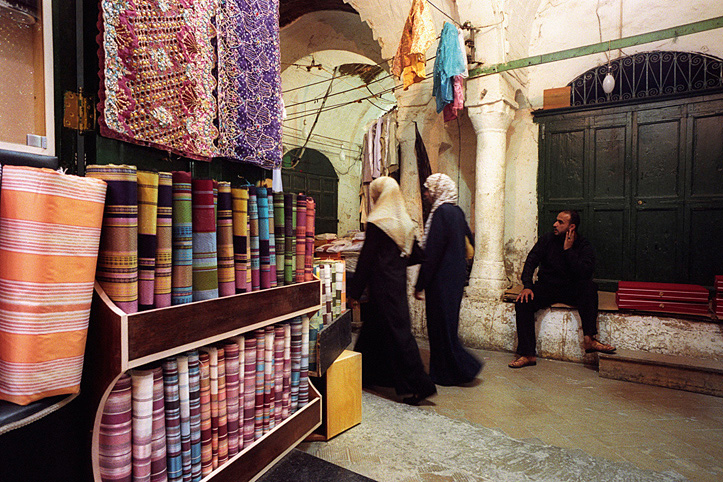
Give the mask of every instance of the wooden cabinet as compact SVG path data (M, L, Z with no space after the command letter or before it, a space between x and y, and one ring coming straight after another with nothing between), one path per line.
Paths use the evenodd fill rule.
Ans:
M91 446L93 479L99 482L98 430L104 405L116 381L125 371L272 324L284 321L296 316L313 313L320 308L320 282L316 280L297 284L131 314L120 311L96 282L89 329L82 388L91 407L95 410ZM309 403L208 476L204 480L241 482L251 480L281 457L321 424L321 397L310 382L309 387Z

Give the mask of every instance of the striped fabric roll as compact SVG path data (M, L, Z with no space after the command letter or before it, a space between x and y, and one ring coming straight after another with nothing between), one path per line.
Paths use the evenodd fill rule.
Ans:
M264 328L259 328L253 334L256 339L256 366L255 389L255 405L254 428L254 439L257 440L263 436L263 414L264 402L265 380L265 332Z
M249 267L248 230L248 205L249 193L247 188L232 188L233 235L236 293L243 293L251 290L247 283L247 271Z
M269 252L270 274L270 287L275 287L279 284L277 283L276 264L276 241L274 229L274 213L273 192L268 189L268 211L269 215L268 219L269 223Z
M283 387L284 351L284 324L278 324L274 326L275 333L274 340L274 403L273 418L277 426L282 420Z
M255 394L257 341L254 334L248 334L244 339L244 351L245 355L244 366L244 393L243 426L243 448L247 447L252 444L255 439L255 406L256 398Z
M92 165L86 167L86 177L101 179L107 183L107 191L100 248L96 278L109 298L125 313L134 313L138 311L138 251L137 247L138 235L137 174L136 166L120 165ZM4 177L6 177L11 166L6 166ZM78 214L71 210L75 218L82 219ZM4 180L3 192L6 187L6 180Z
M333 282L332 284L333 277L331 264L326 263L323 267L324 273L324 294L323 301L325 304L325 309L324 313L323 326L327 326L330 325L333 319Z
M157 220L157 244L155 270L154 295L154 304L157 309L171 306L172 274L172 245L173 241L172 228L172 212L173 198L171 173L161 172L159 174Z
M295 262L296 240L295 230L296 228L296 194L288 193L284 195L284 226L285 238L284 261L284 284L287 285L294 283Z
M170 358L163 361L163 372L165 404L166 439L167 461L167 472L169 482L178 482L183 480L182 461L181 434L180 404L177 362L175 358Z
M290 397L291 365L291 324L287 322L283 324L284 329L283 374L282 412L282 421L289 417Z
M336 287L335 296L338 297L338 303L335 298L335 307L337 307L335 311L335 316L339 315L346 310L346 264L344 260L335 263L334 267L335 269L335 279Z
M276 265L276 274L277 286L284 286L285 252L286 247L285 240L285 227L284 222L285 218L284 205L284 192L273 192L273 199L274 225Z
M176 358L178 371L178 380L180 413L181 441L182 468L183 480L191 480L192 468L191 440L190 425L190 389L188 359L187 355L181 355Z
M309 317L305 315L302 318L302 332L301 355L300 365L299 386L299 394L298 403L299 409L307 404L309 399L308 376L309 346Z
M314 256L315 222L315 203L313 198L307 196L306 201L307 201L306 208L306 243L304 277L304 281L311 281L313 278L312 271Z
M184 304L193 301L192 296L193 272L192 267L193 262L192 235L192 181L190 172L174 171L172 175L173 182L172 191L173 200L172 221L172 305Z
M200 379L201 428L201 452L202 476L204 477L210 474L213 470L213 433L211 411L210 360L209 352L201 351L199 353Z
M263 432L266 433L275 426L273 419L275 390L274 386L275 382L275 376L274 372L275 366L274 354L275 346L275 334L273 325L265 326L265 352L264 375L264 393L263 416Z
M218 452L219 466L223 465L228 459L228 428L227 405L226 376L225 378L225 349L220 345L217 350L218 402L218 423L219 445Z
M157 214L159 178L158 173L138 170L137 175L138 219L138 272L139 310L145 310L153 308L154 304L155 290L154 286L157 243Z
M296 245L295 282L304 282L304 277L306 257L306 196L300 193L297 198L296 231Z
M219 462L219 407L218 384L218 351L214 346L200 347L201 352L207 354L209 362L209 400L211 427L211 455L212 469L217 469ZM202 396L203 394L203 384L202 386ZM203 360L202 363L202 371L203 369Z
M226 387L227 420L228 430L228 456L232 457L239 452L239 387L240 383L239 378L239 345L233 341L228 341L224 343L225 363Z
M296 412L298 408L299 389L300 381L301 357L302 333L302 321L300 315L292 319L290 323L291 328L290 351L291 363L290 386L290 407L289 409L290 415Z
M150 481L153 431L153 370L131 370L132 386L132 412L133 420L132 424L133 452L133 480L139 482Z
M217 256L218 270L219 296L229 296L236 293L233 232L232 197L230 182L218 182L218 213L217 217L218 241L218 251Z
M0 194L0 399L23 405L45 397L79 392L86 339L101 232L106 186L102 181L63 174L50 170L5 165Z
M257 192L255 187L249 187L248 218L249 216L250 261L251 281L251 290L256 291L260 289L260 257L259 234L259 217L257 199Z
M157 366L152 370L153 374L153 404L152 429L151 477L150 477L151 482L166 482L168 479L167 475L165 414L164 393L163 370L161 366Z
M202 477L201 472L201 414L200 391L200 371L199 354L195 350L188 353L189 394L189 404L190 424L191 444L192 480L194 482L200 481Z
M269 213L268 196L266 188L262 187L257 187L256 193L258 212L259 258L260 262L260 289L266 289L270 288L270 252L269 237L270 233L269 226Z
M193 218L193 301L197 301L218 298L218 278L216 252L216 222L213 189L213 180L193 179L192 184Z
M129 375L123 373L111 391L104 407L99 426L99 470L102 482L132 482L132 398L131 379Z

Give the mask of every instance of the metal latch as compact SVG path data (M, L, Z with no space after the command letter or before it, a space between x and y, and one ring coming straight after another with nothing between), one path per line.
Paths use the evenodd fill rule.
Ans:
M64 127L76 130L82 133L90 132L95 130L96 115L96 111L94 107L94 101L92 97L85 96L82 88L77 92L66 91L64 95L64 108L63 123Z

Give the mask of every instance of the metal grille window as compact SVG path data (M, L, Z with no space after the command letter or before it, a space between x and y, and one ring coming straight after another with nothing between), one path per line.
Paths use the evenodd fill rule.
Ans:
M687 52L663 51L652 51L619 58L587 71L570 82L571 90L571 105L576 106L608 103L633 99L657 97L688 92L696 92L723 87L723 60L712 56ZM615 86L609 95L603 91L603 80L608 72L615 78Z

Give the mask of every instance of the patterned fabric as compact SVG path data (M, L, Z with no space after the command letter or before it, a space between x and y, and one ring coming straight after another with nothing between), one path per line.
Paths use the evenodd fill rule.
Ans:
M192 302L193 267L192 218L192 181L190 172L174 171L172 175L173 179L173 205L172 218L173 222L172 285L172 306Z
M232 188L233 236L236 293L244 293L251 290L247 283L247 271L249 267L248 233L248 204L249 194L248 189L242 188Z
M225 374L225 349L220 345L217 349L217 366L218 388L218 410L219 416L218 420L219 446L218 450L219 466L223 465L228 459L228 431L226 377Z
M254 428L254 440L257 440L263 436L264 390L265 392L265 331L263 327L253 332L256 339L256 366L255 389L255 405Z
M314 254L315 226L315 203L312 197L307 197L306 218L306 242L304 272L304 281L311 281L313 277L312 273Z
M297 197L296 230L296 256L295 275L294 282L303 282L306 258L306 196L300 193Z
M133 481L150 481L153 431L153 370L131 370L132 386L132 417L133 461Z
M302 321L300 315L292 319L290 323L291 330L290 337L290 358L291 362L290 385L290 404L289 413L292 414L296 412L299 406L299 392L301 365L302 339Z
M194 2L157 2L153 0L135 0L131 2L116 2L105 0L100 2L100 23L101 28L99 56L101 61L99 103L101 135L139 144L151 146L195 159L207 159L218 154L213 144L219 135L215 126L217 102L213 94L215 83L213 70L216 66L212 40L209 33L214 31L212 21L215 3L209 0L198 0Z
M250 256L251 286L251 291L258 291L260 288L260 257L259 234L259 218L256 187L249 187L249 194L248 210L249 222Z
M263 417L263 432L266 433L275 426L273 414L275 407L275 378L274 374L275 364L274 354L275 346L275 334L274 327L270 325L265 327L265 351L264 374L264 394Z
M270 277L270 287L277 287L277 271L275 225L275 216L273 192L268 189L268 197L269 243Z
M274 350L273 354L274 360L274 408L271 414L273 419L276 426L282 421L283 387L284 349L284 325L278 324L274 326Z
M269 237L270 233L269 226L269 211L268 196L266 188L262 187L257 187L256 192L258 211L258 236L259 250L260 272L260 289L266 289L270 288L270 278L271 274L270 267L270 252Z
M177 363L180 415L181 437L182 472L184 481L191 480L192 468L191 440L190 423L190 386L189 377L188 356L183 355L176 358Z
M202 476L205 477L213 471L213 434L211 408L211 393L210 356L208 352L202 351L199 354L200 378L200 394L201 416L201 452Z
M4 166L0 196L0 399L23 405L48 396L75 393L79 390L101 232L106 186L102 181L63 174L46 169Z
M284 198L285 196L283 192L273 192L273 199L274 225L276 265L276 276L277 286L284 286L285 252L286 247L285 236L285 223Z
M302 317L301 340L301 352L300 367L299 384L298 407L300 408L304 406L308 403L309 399L308 374L309 358L309 317L305 315Z
M459 113L464 107L464 76L458 75L453 77L453 101L445 106L443 117L445 122L448 122L457 118Z
M183 480L182 461L181 434L180 405L178 375L178 366L175 358L163 360L163 372L165 403L166 438L167 456L167 473L169 482L178 482Z
M208 355L209 391L208 390L209 398L210 415L211 427L211 463L212 469L218 468L219 464L219 394L218 389L219 385L218 368L218 350L214 347L203 347L199 350ZM202 372L203 370L203 360L202 362Z
M244 368L244 387L243 432L243 448L247 447L253 443L255 439L255 407L256 397L255 393L256 387L256 366L257 342L253 333L249 333L244 339L244 351L245 355Z
M216 221L213 192L213 180L193 179L192 184L193 222L193 301L197 301L218 298L218 279L216 249Z
M296 194L290 193L284 195L284 225L285 237L284 260L284 284L287 285L294 283L296 247Z
M279 0L226 0L218 12L218 95L221 131L219 138L219 148L221 156L257 164L267 169L278 168L281 162L281 119L282 111L280 85L279 24Z
M460 32L455 26L448 22L445 22L438 45L434 63L433 80L433 95L435 96L437 113L441 113L445 106L453 102L455 97L453 77L467 73L467 59L460 43Z
M425 55L436 36L433 19L425 0L413 0L409 15L404 26L399 46L393 61L392 72L401 79L405 90L411 85L425 79Z
M158 173L146 171L137 171L138 219L138 270L139 310L153 309L155 292L154 287L157 244L157 220L158 188L159 180Z
M218 247L217 260L218 264L219 296L229 296L236 293L234 257L233 233L232 197L231 186L230 182L219 182L218 195L218 213L217 217Z
M224 343L225 363L226 393L228 437L228 456L232 457L239 452L239 442L238 438L239 434L239 361L240 356L239 351L239 345L232 341Z
M456 205L458 199L456 183L447 175L442 173L436 173L429 176L423 185L428 189L433 202L432 206L425 225L424 235L421 242L422 249L426 246L426 242L431 225L434 213L441 204L449 203Z
M158 366L152 370L153 374L153 392L152 433L151 474L150 478L151 482L165 482L168 480L167 476L165 414L164 394L163 371L162 366Z
M171 306L172 275L172 204L173 200L172 187L172 173L162 172L157 175L159 176L157 219L157 245L155 266L154 297L154 304L156 308L161 308Z
M201 460L201 413L200 390L200 365L198 352L194 350L188 353L189 394L189 404L191 444L192 478L190 479L194 482L200 481L202 477Z
M291 324L287 322L283 324L284 329L283 362L283 381L282 410L281 417L283 421L289 416L290 400L291 366Z
M96 278L109 298L125 313L134 313L138 311L138 260L137 247L138 225L137 186L137 170L135 166L121 165L92 165L86 167L86 177L101 179L108 184Z
M101 418L99 429L99 470L102 482L132 482L132 412L131 379L129 375L123 374L118 380L109 395L105 404Z

